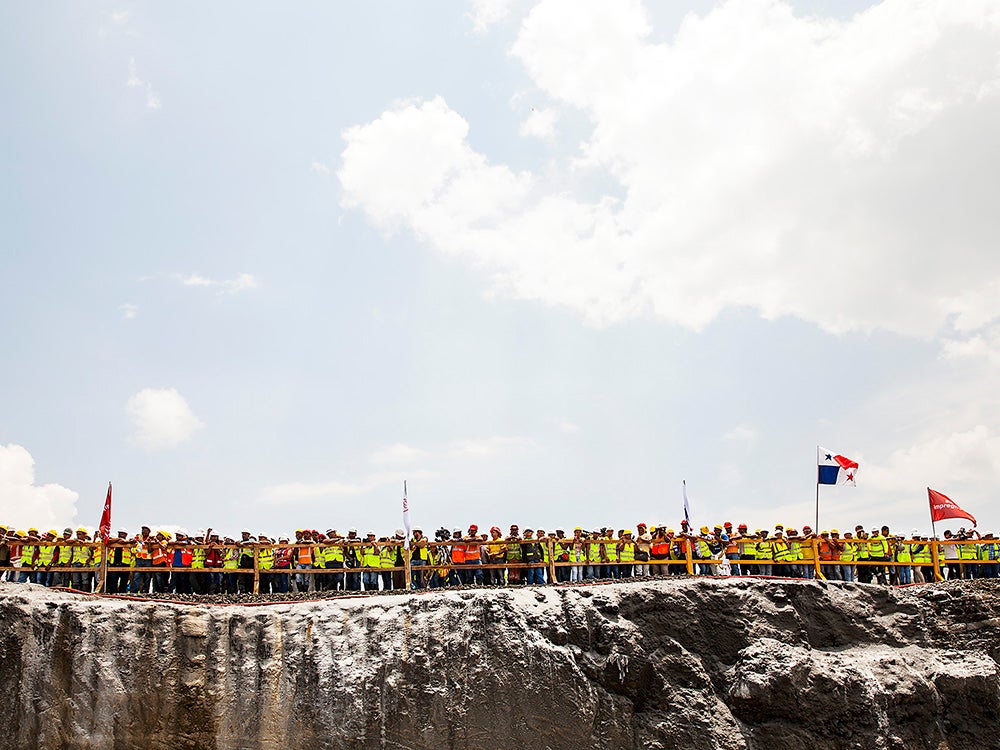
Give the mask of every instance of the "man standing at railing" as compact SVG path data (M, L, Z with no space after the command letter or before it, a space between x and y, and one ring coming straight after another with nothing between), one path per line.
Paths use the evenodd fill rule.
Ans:
M497 526L492 526L490 530L490 541L485 547L487 564L492 565L502 565L505 561L506 547L503 542L501 529ZM485 585L496 585L501 586L505 584L503 568L489 568L484 571L484 581Z
M74 568L88 568L91 564L93 557L88 531L82 527L77 529L75 544L64 548L70 550L70 560L69 565ZM91 569L84 572L72 572L72 587L77 590L91 592L92 574Z
M356 569L360 567L361 563L361 552L360 548L362 540L358 536L357 528L349 528L347 536L344 541L344 545L345 567L349 569ZM347 591L361 591L362 579L362 574L359 572L351 572L346 574Z
M412 529L412 536L409 549L412 581L410 585L412 589L420 589L424 588L424 573L423 569L428 565L429 551L426 538L423 535L422 528L416 527Z
M484 572L481 566L482 562L481 546L478 531L478 526L475 524L470 524L467 535L463 538L466 545L464 552L465 565L470 567L465 574L467 584L483 585L484 581Z
M513 565L520 565L523 561L523 551L520 543L521 539L518 525L512 524L510 527L509 534L506 540L506 563ZM507 570L507 580L509 585L522 584L522 571L518 568L512 567Z
M381 565L380 548L376 539L376 535L374 531L368 531L366 534L366 539L361 549L361 561L364 568L363 577L364 591L378 591L379 587L379 569Z
M855 562L857 555L857 545L853 537L853 533L847 530L844 534L844 538L841 542L841 550L840 554L842 579L846 582L856 582L857 578Z
M993 533L987 533L982 535L979 551L980 568L982 577L994 579L1000 577L1000 542L997 541Z
M891 561L891 549L889 540L883 536L878 529L872 529L871 533L868 540L868 547L871 563ZM890 579L885 566L879 565L872 565L872 582L889 584Z

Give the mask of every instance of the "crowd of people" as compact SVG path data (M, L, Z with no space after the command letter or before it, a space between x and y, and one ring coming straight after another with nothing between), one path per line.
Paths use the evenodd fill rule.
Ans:
M933 540L915 530L908 535L891 534L888 525L866 531L860 524L852 531L797 529L778 524L771 531L727 523L693 529L683 520L677 529L640 523L633 529L555 529L554 533L511 525L506 534L496 525L483 534L475 523L466 530L439 528L430 539L417 527L408 538L401 528L387 536L369 532L301 529L276 539L244 529L237 539L208 530L170 532L143 526L137 535L120 528L104 545L85 529L16 530L0 525L0 571L4 580L119 594L287 593L305 591L368 591L469 586L536 585L668 575L778 576L809 579L820 575L828 580L899 585L935 580L935 559L940 567L937 578L1000 578L1000 542L993 534L963 529Z

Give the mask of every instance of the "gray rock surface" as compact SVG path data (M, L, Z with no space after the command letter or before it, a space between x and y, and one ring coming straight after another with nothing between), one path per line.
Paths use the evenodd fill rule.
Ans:
M664 748L748 750L921 749L1000 748L1000 585L991 581L950 583L896 590L858 584L672 578L663 580L583 587L458 591L246 607L183 605L90 598L27 586L0 584L0 748L207 748L225 750L369 748L439 750L446 748Z

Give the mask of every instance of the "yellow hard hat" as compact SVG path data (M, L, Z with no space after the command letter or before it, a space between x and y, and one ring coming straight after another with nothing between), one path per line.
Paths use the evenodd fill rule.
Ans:
M51 529L45 533L50 534L54 536L59 536L59 534L57 530Z
M87 529L83 527L81 527L76 530L77 533L89 533Z
M17 536L21 538L23 538L27 536L24 530L18 530L15 532L15 536Z
M573 528L574 532L579 531L583 531L582 527L578 526L577 526Z
M626 529L622 531L623 536L624 535L631 535L632 533L632 531L628 529Z
M702 534L708 534L710 530L708 526L702 526L700 530Z
M840 532L835 528L834 528L830 530L831 535L832 534L839 534Z
M675 532L675 530L671 528L668 528L666 531L667 534L674 534Z
M37 534L38 533L38 529L34 527L29 527L28 529L28 533L32 533L33 532Z

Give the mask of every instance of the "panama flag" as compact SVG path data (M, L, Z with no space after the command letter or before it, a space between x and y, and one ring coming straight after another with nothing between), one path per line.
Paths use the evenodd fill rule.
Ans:
M855 486L855 477L859 466L857 462L828 450L822 447L818 447L818 484L831 485L850 484Z

